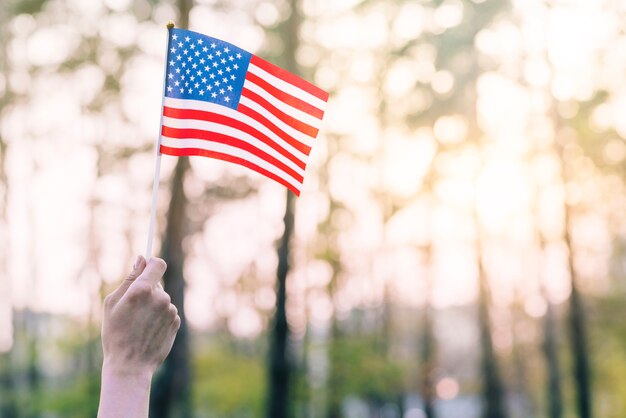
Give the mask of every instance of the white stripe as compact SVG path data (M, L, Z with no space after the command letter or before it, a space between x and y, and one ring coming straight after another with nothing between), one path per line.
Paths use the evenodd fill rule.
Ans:
M248 69L248 71L260 77L275 87L312 105L323 111L325 110L327 102L293 85L267 72L254 64L250 63Z
M319 129L322 121L318 118L292 106L282 101L251 81L247 79L244 84L244 88L246 88L262 97L281 111L297 120Z
M218 123L189 119L180 119L167 117L163 117L163 125L169 127L179 129L195 129L223 134L243 140L256 148L263 151L279 160L299 174L304 176L304 170L295 163L262 141L250 135L235 128ZM300 160L306 163L306 155L304 160Z
M269 137L276 142L283 148L301 160L306 161L307 155L303 153L291 145L260 122L242 113L227 107L213 103L202 101L186 99L178 99L165 97L165 106L180 109L191 109L217 113L240 121L248 125ZM306 144L310 147L312 144L312 138L298 132L303 137L308 138Z
M223 144L214 142L196 139L181 139L162 136L162 145L173 148L181 149L188 148L196 148L225 154L240 158L252 163L280 177L300 191L301 183L294 179L289 175L275 166L247 151L238 148Z
M254 110L266 118L275 126L294 139L312 148L314 138L299 131L282 121L258 103L246 97L241 96L240 103Z

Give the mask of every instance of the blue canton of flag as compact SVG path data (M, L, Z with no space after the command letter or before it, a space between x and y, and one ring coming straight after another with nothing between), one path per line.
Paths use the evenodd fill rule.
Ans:
M170 98L199 100L219 104L236 110L240 100L246 74L251 58L250 53L227 42L198 33L179 29L171 29L170 47L168 51L168 60L165 96Z

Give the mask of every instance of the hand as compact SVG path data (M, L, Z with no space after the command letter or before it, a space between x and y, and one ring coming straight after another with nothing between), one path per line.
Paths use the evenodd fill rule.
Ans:
M105 298L102 330L103 358L101 398L98 418L119 417L135 417L147 417L150 385L152 376L171 349L181 321L176 308L171 302L168 294L163 290L160 281L166 269L166 263L158 258L151 258L148 263L140 256L135 264L133 270L117 289Z

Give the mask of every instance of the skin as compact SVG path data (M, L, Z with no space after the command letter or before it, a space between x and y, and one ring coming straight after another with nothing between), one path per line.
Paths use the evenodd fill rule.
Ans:
M152 376L170 351L180 324L180 319L176 307L171 303L169 295L163 290L160 281L166 269L166 264L162 259L152 258L147 262L143 257L139 256L132 271L119 287L105 298L102 331L103 359L101 392L98 418L148 418L148 413L150 389Z

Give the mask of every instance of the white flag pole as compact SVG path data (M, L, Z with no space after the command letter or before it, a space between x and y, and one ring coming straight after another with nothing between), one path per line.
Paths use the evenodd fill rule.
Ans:
M170 21L166 24L168 31L168 38L166 44L166 49L164 71L164 78L162 94L161 114L159 128L155 146L155 167L153 185L152 199L150 217L148 231L147 246L145 255L146 261L152 256L152 245L154 233L154 228L156 213L157 199L160 176L161 158L160 148L161 138L161 132L163 120L163 110L165 95L165 91L167 68L167 59L169 47L170 32L174 27L174 23Z

